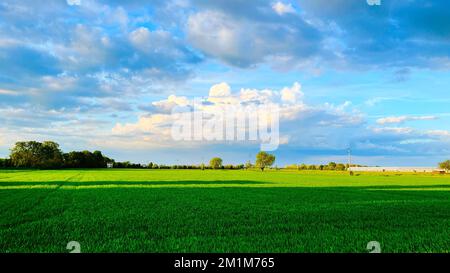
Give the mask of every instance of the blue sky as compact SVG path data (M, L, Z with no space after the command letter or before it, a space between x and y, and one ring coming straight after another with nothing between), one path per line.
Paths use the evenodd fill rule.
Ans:
M168 118L164 111L168 106L198 97L208 98L211 87L218 85L235 97L251 93L260 98L269 91L274 97L286 90L299 93L299 99L285 108L286 114L280 121L280 134L284 140L276 152L278 165L293 163L324 163L332 160L346 162L346 148L351 147L355 162L368 165L431 166L450 157L450 6L447 0L382 0L380 6L370 6L363 0L246 1L242 0L170 0L164 1L48 0L44 4L29 0L13 1L7 0L0 3L0 156L7 156L14 142L24 140L53 140L59 142L64 150L97 149L118 160L167 163L199 163L217 155L223 157L225 163L241 163L253 158L260 146L250 143L179 143L166 138Z

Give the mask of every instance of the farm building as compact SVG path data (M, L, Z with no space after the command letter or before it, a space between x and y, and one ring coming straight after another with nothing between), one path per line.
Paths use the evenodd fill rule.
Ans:
M350 171L361 172L403 172L432 173L445 173L445 170L437 168L429 167L350 167L349 169Z

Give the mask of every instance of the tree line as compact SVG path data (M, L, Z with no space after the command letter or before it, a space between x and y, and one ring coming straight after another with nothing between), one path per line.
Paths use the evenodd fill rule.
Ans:
M28 141L26 142L17 142L11 150L10 157L5 159L0 158L0 168L21 168L44 169L79 168L105 168L109 165L115 168L154 169L251 169L256 168L262 171L273 166L276 159L275 156L266 152L260 152L256 155L255 164L249 161L245 164L231 165L233 164L224 165L221 158L215 157L210 160L209 165L203 163L198 165L167 165L150 162L149 164L139 164L128 162L116 162L115 160L103 155L101 151L73 151L66 153L62 152L58 143L51 141L38 142L36 141ZM285 167L286 169L307 170L323 170L344 171L349 169L349 167L365 167L360 165L331 162L325 165L292 164ZM450 171L450 159L439 164L439 168Z
M132 163L128 161L124 162L116 162L115 160L103 155L101 151L73 151L65 153L61 150L58 143L51 141L38 142L36 141L27 141L25 142L17 142L11 150L10 157L5 159L0 159L0 168L19 168L42 169L82 168L105 168L111 166L115 168L154 169L243 169L250 166L247 164L229 165L223 165L223 161L220 157L215 157L210 160L209 165L202 164L198 165L170 165L158 164L151 162L148 164L140 164ZM263 152L259 152L256 158L256 166L262 170L272 165L275 160L275 156Z
M116 168L122 168L145 169L196 169L200 170L211 169L244 169L244 164L233 165L231 164L225 165L219 164L221 165L191 164L181 164L173 165L159 164L151 162L148 164L137 164L129 162L114 162L113 167Z
M62 152L58 143L51 141L38 142L36 141L28 141L26 142L17 142L11 150L10 157L6 159L0 159L0 168L24 168L47 169L74 168L106 168L108 163L113 163L115 161L105 156L99 151L89 152L91 151L74 151L66 153Z

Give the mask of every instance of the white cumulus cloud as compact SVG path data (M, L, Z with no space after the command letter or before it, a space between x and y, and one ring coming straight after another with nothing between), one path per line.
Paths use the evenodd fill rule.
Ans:
M288 13L295 13L295 9L293 7L290 3L286 4L283 3L279 1L272 4L272 8L277 14L282 15Z
M281 97L282 101L293 103L297 102L299 100L303 97L303 93L301 91L301 85L297 82L296 81L292 87L286 87L281 90Z
M209 96L212 97L223 97L230 96L231 94L231 89L230 87L227 83L223 82L222 83L216 84L211 87L209 92Z
M228 83L224 82L213 85L209 90L209 94L206 98L190 99L173 95L164 100L152 102L150 107L142 107L150 111L139 116L137 121L123 124L117 123L111 131L115 136L126 135L128 140L141 144L146 143L150 146L191 145L186 143L174 142L170 133L171 127L176 121L177 117L171 110L178 106L183 106L187 109L192 109L206 117L223 112L226 107L236 107L231 109L257 109L252 107L267 105L278 106L279 112L280 134L280 144L307 145L313 145L318 137L329 135L326 139L333 139L333 142L342 140L331 135L330 126L337 130L344 130L349 127L360 126L363 121L359 113L346 110L350 103L344 103L345 107L331 104L315 105L308 105L303 102L303 94L300 84L296 82L291 86L282 88L278 90L264 89L242 89L238 92L234 92ZM258 115L270 116L270 112L264 113L258 111ZM255 112L247 112L243 115L255 115ZM208 143L198 143L195 145L205 145ZM247 129L239 127L238 131ZM329 142L328 145L336 145Z

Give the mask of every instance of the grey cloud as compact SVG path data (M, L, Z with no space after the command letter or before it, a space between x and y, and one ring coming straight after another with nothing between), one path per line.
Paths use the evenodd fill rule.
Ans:
M299 17L291 17L288 19L278 18L280 19L262 20L262 16L256 20L253 20L216 10L207 10L190 15L187 25L187 31L189 40L195 47L200 49L208 55L220 59L229 64L241 67L247 67L267 61L270 57L283 57L308 58L320 51L320 46L321 36L319 32Z
M280 16L273 11L269 1L220 0L216 1L192 0L195 11L191 13L187 25L187 32L191 43L207 55L234 66L243 67L250 67L260 63L267 63L276 68L287 69L303 68L306 66L331 67L339 69L376 69L384 67L399 69L441 68L448 69L450 50L450 11L446 0L430 1L382 1L381 6L369 6L365 0L298 0L295 5L296 13L291 13Z
M94 0L84 0L80 6L69 6L63 1L49 1L45 3L26 1L3 1L0 5L0 89L14 90L18 92L19 96L7 96L0 94L2 98L1 104L14 104L33 103L53 109L76 107L87 107L79 98L124 96L129 97L140 93L159 92L163 83L170 85L174 82L184 81L191 76L193 65L202 61L201 57L171 33L161 30L149 30L140 26L136 26L134 21L126 19L128 11L138 8L144 17L149 11L149 6L126 2L108 5ZM145 29L152 35L150 40L146 40L146 50L141 50L131 43L129 35L137 29Z
M365 67L369 68L386 67L393 67L402 68L407 67L422 68L426 67L433 68L443 67L446 63L438 64L432 59L445 58L450 55L450 11L448 7L448 1L443 0L433 1L382 1L381 6L368 6L366 1L354 0L299 0L298 2L306 17L326 25L332 23L338 27L339 31L332 32L328 35L333 35L343 43L344 47L343 54L347 67Z

